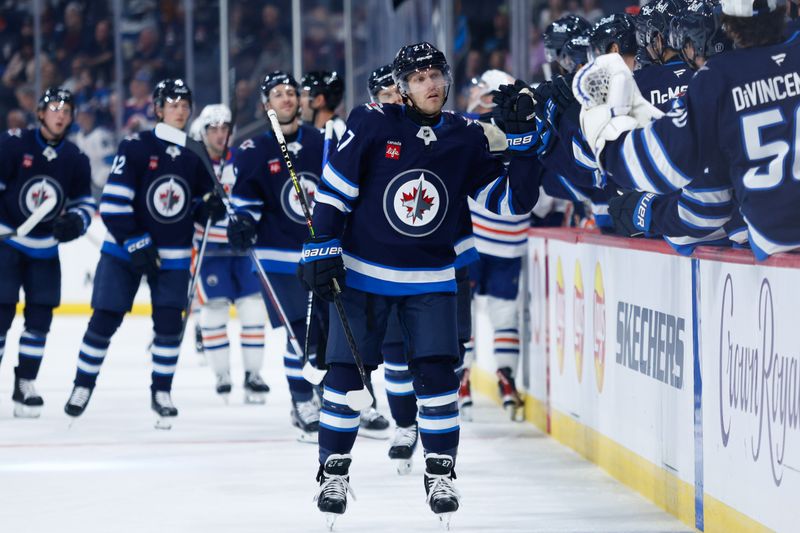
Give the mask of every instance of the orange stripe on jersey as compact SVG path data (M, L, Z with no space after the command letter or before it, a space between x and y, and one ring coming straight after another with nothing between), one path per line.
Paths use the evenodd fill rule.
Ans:
M486 226L480 224L473 221L473 226L484 230L489 232L507 235L513 235L515 236L520 235L527 234L528 230L528 227L515 231L501 230Z
M507 342L514 343L518 344L520 339L516 338L496 337L495 336L494 341L495 342Z

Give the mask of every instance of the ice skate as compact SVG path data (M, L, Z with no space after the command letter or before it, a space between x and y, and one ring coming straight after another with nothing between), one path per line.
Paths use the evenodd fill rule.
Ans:
M413 425L406 427L397 426L388 452L389 458L396 462L397 471L399 475L406 475L412 472L413 455L418 441L418 425L415 421Z
M43 404L43 398L35 391L35 381L16 377L12 399L14 403L14 416L20 418L39 418Z
M178 410L172 402L170 392L168 391L153 390L151 393L151 407L156 413L158 417L155 423L155 428L169 430L172 426L172 419L178 415Z
M426 500L432 510L439 518L445 529L449 530L450 520L453 512L458 511L460 496L452 481L457 478L454 469L454 461L451 456L442 454L428 453L425 458L426 466L424 477L424 483L427 496Z
M302 402L292 402L293 406L291 412L292 424L300 430L297 441L315 444L318 442L320 410L319 404L312 399Z
M266 395L270 392L270 388L263 380L257 372L246 372L245 375L244 387L245 391L245 403L252 404L262 404L266 403Z
M469 369L465 369L462 374L458 394L458 401L461 421L471 422L473 419L472 408L473 410L473 402L471 394L471 388L469 379L470 371Z
M349 468L352 458L350 454L332 454L327 459L324 465L320 466L316 479L321 484L314 498L320 511L324 513L328 529L332 531L336 519L345 512L347 505L347 493L352 494L354 501L356 497L349 484Z
M75 386L64 408L65 413L74 419L82 415L86 408L92 395L93 389L88 387Z
M361 412L360 419L360 424L359 435L368 438L383 440L390 437L389 432L390 422L377 411L374 407L371 407Z
M216 392L223 400L227 405L229 402L229 398L232 388L231 378L229 373L226 372L224 373L217 374L216 379Z
M498 385L503 406L512 421L522 421L524 417L524 410L523 412L524 403L516 388L514 380L511 376L511 369L507 367L497 369Z

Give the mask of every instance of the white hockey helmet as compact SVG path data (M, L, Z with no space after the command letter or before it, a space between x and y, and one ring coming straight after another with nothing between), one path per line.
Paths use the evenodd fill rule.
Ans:
M231 124L232 120L232 114L230 109L224 104L212 104L204 107L200 114L192 123L189 130L189 136L198 141L205 142L205 134L207 126L218 126L224 124Z
M495 69L485 71L479 78L473 78L469 94L469 100L466 112L471 112L480 105L487 107L495 107L494 103L486 103L482 101L482 97L494 91L498 90L501 85L514 85L515 79L511 75L503 71Z
M785 7L785 0L721 0L722 12L727 15L739 17L753 17Z

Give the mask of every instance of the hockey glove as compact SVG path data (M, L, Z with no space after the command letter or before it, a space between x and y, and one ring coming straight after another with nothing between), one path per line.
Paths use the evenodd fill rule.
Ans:
M161 260L149 234L144 235L126 240L123 246L130 256L133 269L138 273L148 276L156 276L159 272L161 265Z
M656 196L652 193L634 192L625 192L608 200L608 210L614 224L615 232L620 235L631 237L647 233L650 229L652 214L652 203Z
M225 204L216 192L209 192L204 195L202 201L197 209L197 216L199 221L204 222L210 218L212 223L216 223L225 218L226 212Z
M342 249L340 240L327 237L319 237L306 240L303 246L302 256L297 273L299 278L321 299L329 302L333 301L335 290L333 280L337 282L340 290L344 287L345 269L342 258Z
M250 215L246 214L237 213L236 218L229 221L227 228L227 234L229 242L233 250L240 253L245 252L256 243L256 224L254 220Z
M78 212L70 211L60 216L53 221L52 233L54 238L60 242L68 242L78 238L85 232L86 227L84 218Z

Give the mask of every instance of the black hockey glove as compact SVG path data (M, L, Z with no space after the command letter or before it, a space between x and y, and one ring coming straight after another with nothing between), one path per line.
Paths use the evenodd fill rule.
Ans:
M518 80L513 86L507 85L501 86L499 90L494 92L495 114L495 121L506 134L509 150L516 152L530 152L537 147L538 139L536 122L535 103L533 93L524 82Z
M78 213L71 211L60 216L53 221L52 233L54 238L60 242L68 242L78 238L85 232L85 219Z
M161 260L149 234L144 235L126 240L124 243L124 247L130 256L133 269L138 273L148 276L156 276L159 272L161 265Z
M302 252L302 257L298 266L297 275L318 297L325 301L332 302L334 295L334 290L333 280L337 282L340 290L344 287L345 275L345 269L342 258L342 249L340 240L327 237L317 237L305 241Z
M227 228L227 234L229 242L233 250L240 253L245 252L255 244L256 238L256 225L255 221L250 215L237 213L236 219L230 219Z
M225 217L226 213L226 209L223 201L216 192L209 192L204 195L201 203L197 208L197 220L204 222L210 218L212 223L217 223Z
M649 231L652 217L652 203L656 196L652 193L634 192L626 192L609 199L609 213L614 223L614 228L617 234L631 237L644 234Z
M559 117L562 116L566 117L572 122L576 124L578 123L581 107L575 98L571 86L571 79L558 75L553 80L553 98L557 106L558 111L557 113ZM557 126L557 121L553 123Z

